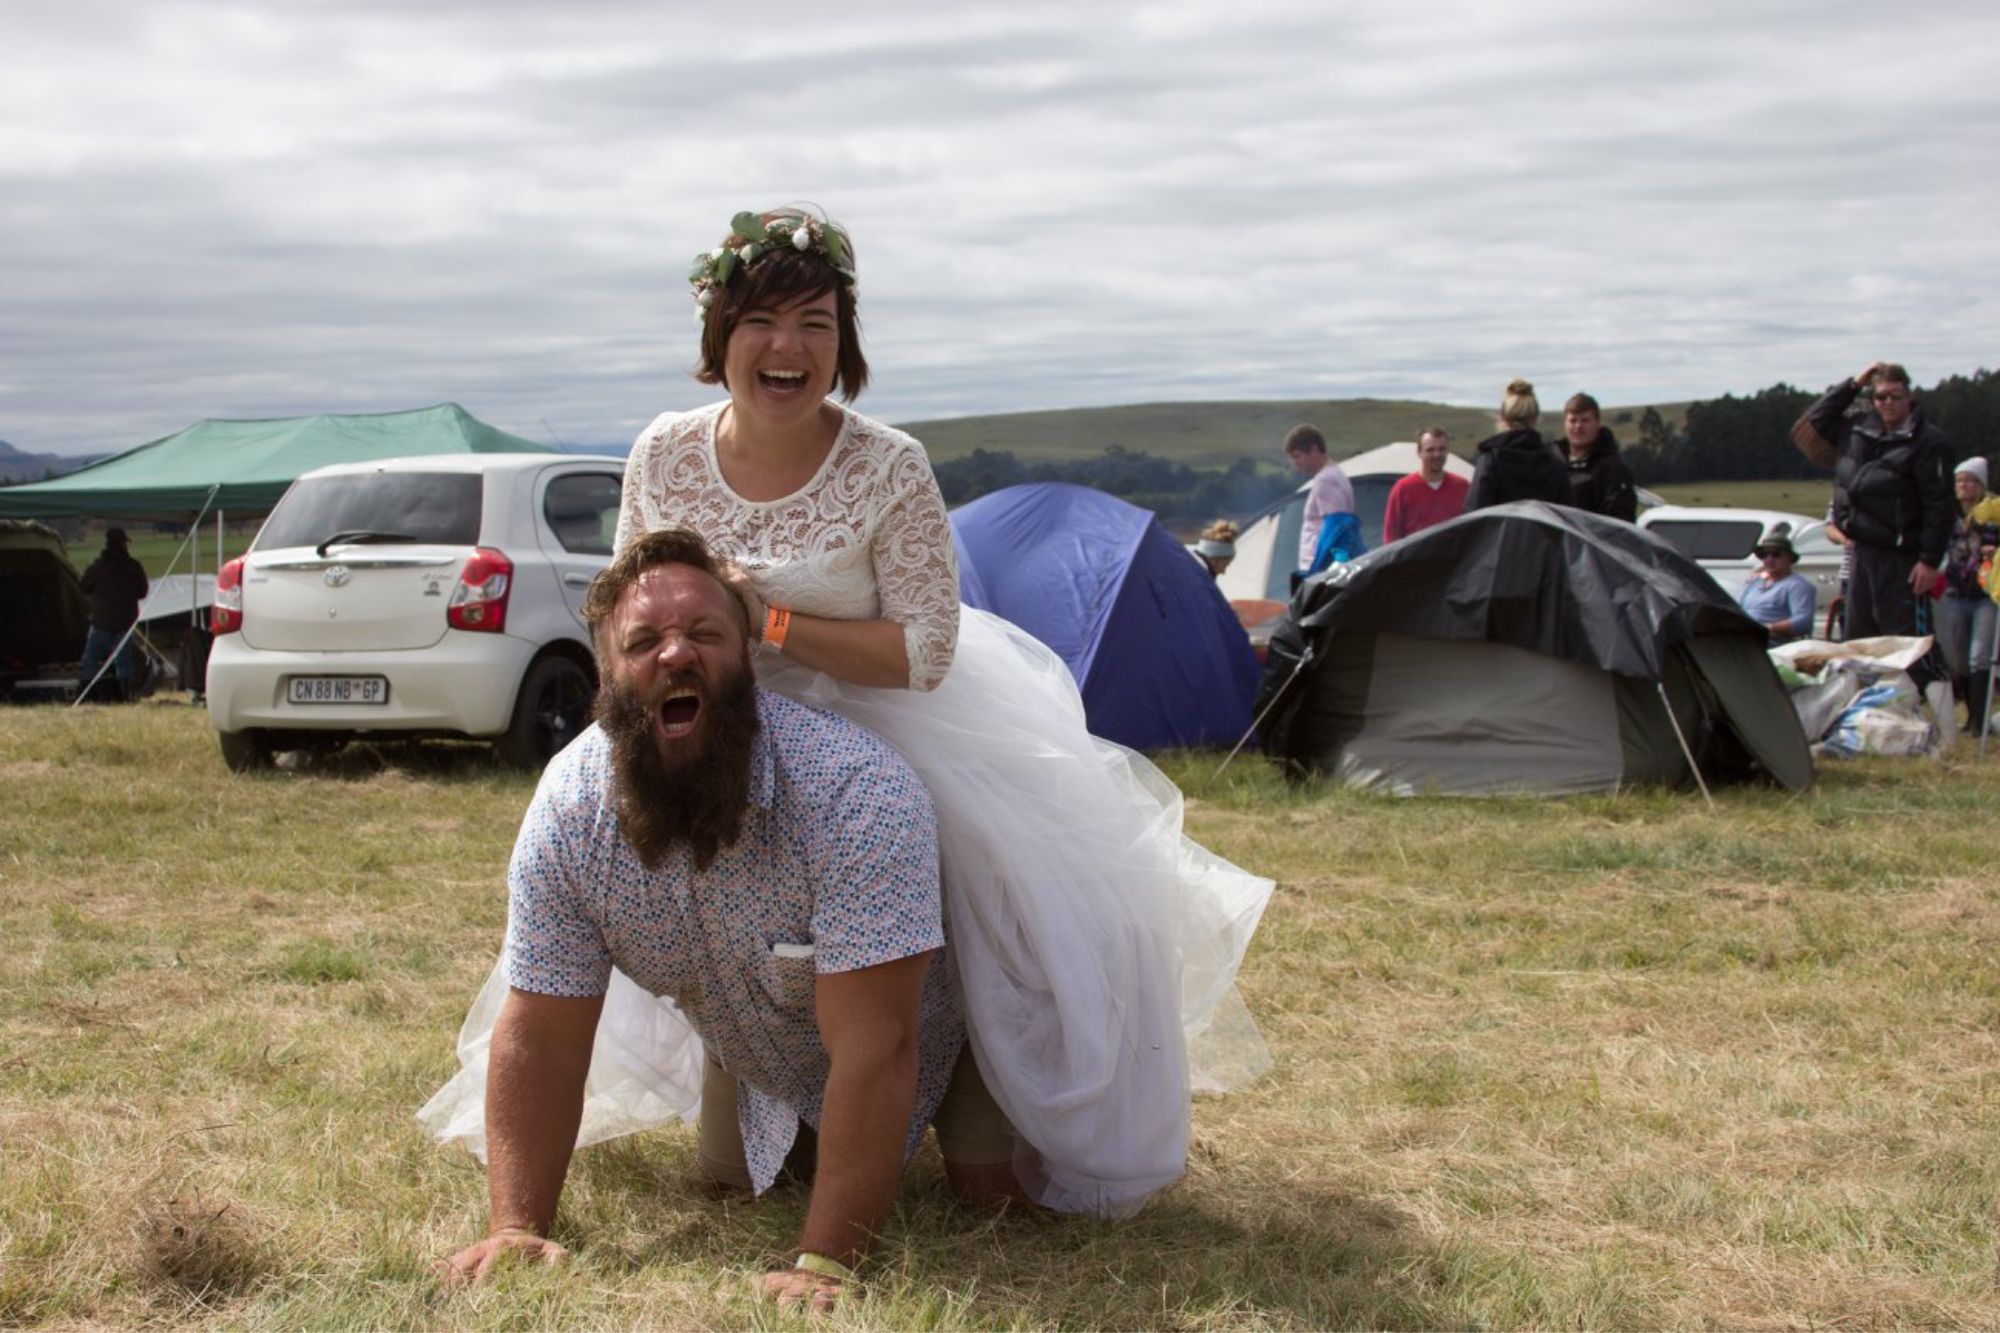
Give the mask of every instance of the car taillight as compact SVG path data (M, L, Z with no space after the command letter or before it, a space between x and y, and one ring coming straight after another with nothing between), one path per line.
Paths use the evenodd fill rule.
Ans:
M242 577L244 561L239 557L226 562L217 573L210 616L210 630L213 636L239 631L243 623L243 609Z
M462 631L503 632L513 567L511 560L499 551L484 547L475 549L464 565L447 607L447 624Z

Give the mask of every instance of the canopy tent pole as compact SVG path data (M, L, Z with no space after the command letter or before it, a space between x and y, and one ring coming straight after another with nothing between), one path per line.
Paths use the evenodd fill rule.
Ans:
M1700 771L1667 695L1663 680L1655 680L1656 688L1682 752L1709 807L1713 810L1715 805L1712 795Z
M120 655L137 631L139 622L135 619L120 638L94 676L82 685L71 705L72 709L81 704L107 672L113 669ZM177 566L183 553L190 553L191 569L197 553L195 549L201 521L206 515L220 489L221 483L214 483L210 488L202 507L188 533L177 548L166 572L169 576ZM141 637L150 650L152 645Z

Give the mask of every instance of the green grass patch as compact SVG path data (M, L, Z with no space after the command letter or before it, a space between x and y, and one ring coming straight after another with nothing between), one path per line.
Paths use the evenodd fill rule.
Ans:
M807 1196L785 1189L754 1205L713 1199L696 1183L692 1134L672 1128L586 1150L575 1160L559 1227L575 1261L460 1295L439 1292L429 1267L484 1226L484 1176L468 1155L428 1144L411 1116L452 1067L455 1032L505 926L505 862L534 784L467 746L357 747L251 782L224 770L202 713L180 700L119 709L0 709L0 767L11 805L0 836L0 1325L319 1329L600 1328L1182 1329L1995 1326L2000 1316L1992 1275L2000 1129L2000 858L1985 816L2000 800L2000 763L1870 761L1828 770L1805 795L1647 790L1566 801L1395 799L1285 782L1254 758L1169 754L1195 837L1278 881L1242 982L1278 1067L1250 1089L1197 1102L1189 1176L1131 1220L1107 1222L967 1210L948 1198L933 1150L918 1156L859 1303L818 1323L756 1305L746 1284L793 1243Z

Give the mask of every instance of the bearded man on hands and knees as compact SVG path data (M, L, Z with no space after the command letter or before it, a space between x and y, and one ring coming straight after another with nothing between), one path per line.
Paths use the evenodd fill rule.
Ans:
M697 535L669 528L634 539L593 584L586 606L602 677L598 722L550 763L523 824L509 871L508 994L492 1035L486 1094L490 1235L449 1260L456 1278L480 1279L504 1256L553 1260L564 1252L548 1238L579 1124L596 1023L614 965L647 991L675 999L701 1036L709 1059L703 1083L700 1162L715 1183L763 1193L787 1166L811 1172L812 1194L796 1263L761 1279L767 1296L826 1309L836 1300L892 1210L903 1164L934 1121L952 1185L970 1198L1014 1198L1013 1137L964 1046L963 1003L944 946L934 811L928 794L898 754L858 726L758 689L750 664L750 617Z

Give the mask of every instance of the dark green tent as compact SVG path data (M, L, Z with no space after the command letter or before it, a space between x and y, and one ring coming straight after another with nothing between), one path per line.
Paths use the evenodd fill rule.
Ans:
M1570 793L1616 789L1632 783L1769 779L1794 792L1811 784L1814 765L1799 720L1767 654L1767 635L1704 570L1665 539L1629 523L1542 502L1520 501L1469 513L1373 551L1304 582L1272 640L1256 708L1264 751L1296 772L1323 772L1346 783L1402 794Z
M330 463L448 453L551 452L548 448L481 423L454 403L395 413L314 416L271 420L204 420L176 434L141 445L54 480L0 489L0 518L40 518L72 516L187 519L205 509L245 516L268 512L297 475Z

